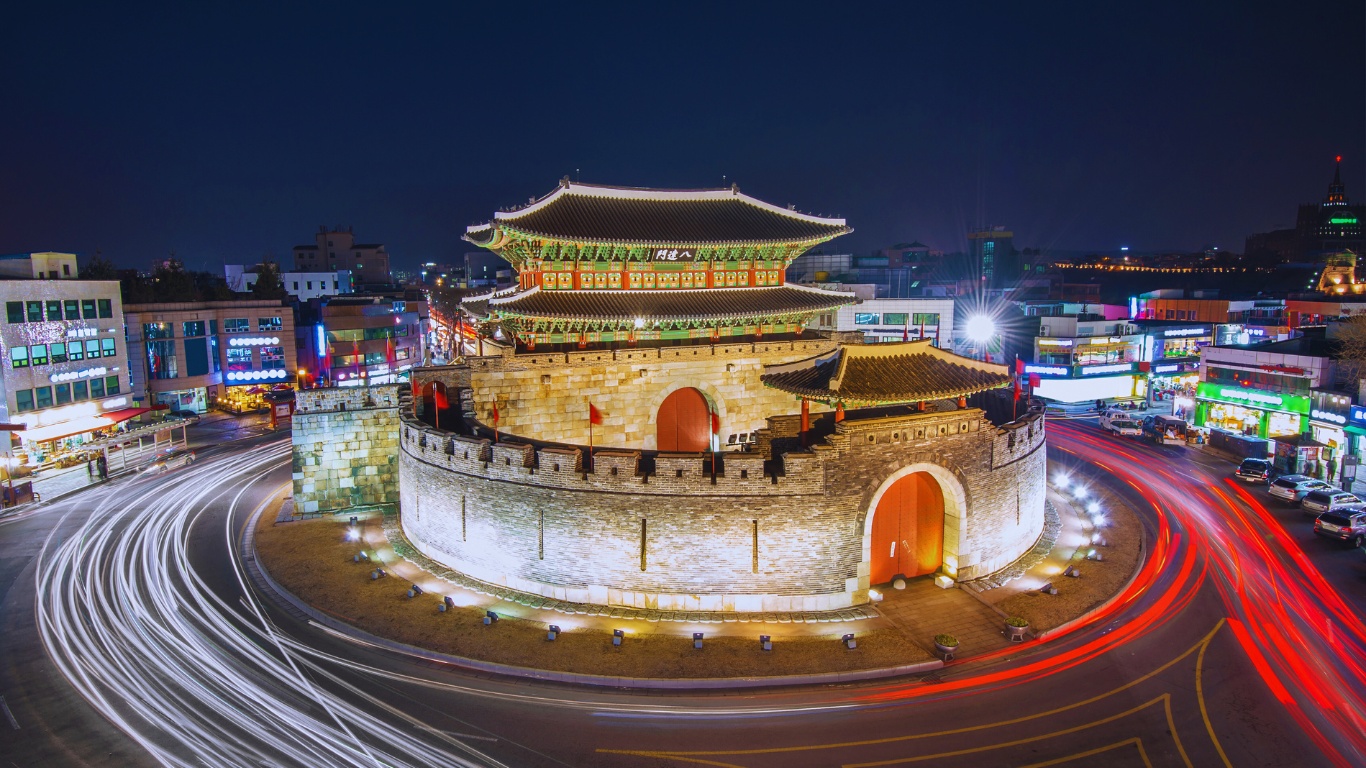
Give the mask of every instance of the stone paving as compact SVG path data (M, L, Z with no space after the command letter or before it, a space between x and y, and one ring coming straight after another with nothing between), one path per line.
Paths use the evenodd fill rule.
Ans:
M882 602L877 604L878 611L910 641L933 653L935 649L933 638L938 634L951 634L960 641L958 656L972 656L1000 649L1010 645L1005 635L1003 617L961 588L942 589L935 584L932 576L924 576L907 581L905 590L888 589Z

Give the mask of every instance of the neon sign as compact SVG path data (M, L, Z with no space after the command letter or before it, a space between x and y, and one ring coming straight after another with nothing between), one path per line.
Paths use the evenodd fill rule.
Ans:
M1054 375L1065 376L1070 373L1069 368L1062 366L1036 365L1031 364L1025 366L1025 373L1034 373L1042 375Z
M276 345L280 343L279 337L236 337L229 339L229 345L235 347Z
M1164 331L1164 337L1179 337L1205 335L1209 335L1209 330L1201 328L1195 328L1193 329L1174 329Z
M1347 418L1341 415L1318 409L1313 409L1310 414L1313 418L1325 421L1336 423L1341 425L1346 424Z
M1080 372L1082 376L1115 373L1129 373L1132 369L1132 365L1128 363L1123 364L1114 364L1106 365L1086 366L1081 368Z

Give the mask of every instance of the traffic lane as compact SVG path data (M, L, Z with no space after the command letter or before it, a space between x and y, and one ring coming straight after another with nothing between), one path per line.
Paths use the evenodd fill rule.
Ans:
M0 694L15 720L0 716L0 759L21 766L55 766L134 767L158 765L151 756L98 713L65 678L49 658L36 627L35 608L37 557L45 541L59 542L75 534L93 508L112 490L105 486L50 505L33 514L0 527L0 581L8 589L0 606Z

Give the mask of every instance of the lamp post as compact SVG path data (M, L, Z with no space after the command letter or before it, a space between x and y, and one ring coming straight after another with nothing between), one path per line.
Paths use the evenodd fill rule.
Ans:
M982 352L984 360L986 346L996 334L996 328L994 320L989 315L977 315L968 319L965 330L968 338L973 344L974 350Z

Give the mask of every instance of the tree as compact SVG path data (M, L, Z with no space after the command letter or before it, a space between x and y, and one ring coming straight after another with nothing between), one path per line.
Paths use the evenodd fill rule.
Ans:
M97 251L80 272L82 279L95 280L116 280L120 278L118 268L111 262L103 257L101 252Z
M271 261L264 261L257 267L257 281L252 285L251 292L254 298L279 300L285 298L287 294L282 285L278 265Z
M1354 384L1366 375L1366 315L1356 315L1338 323L1332 324L1329 336L1337 342L1338 377L1340 381Z

